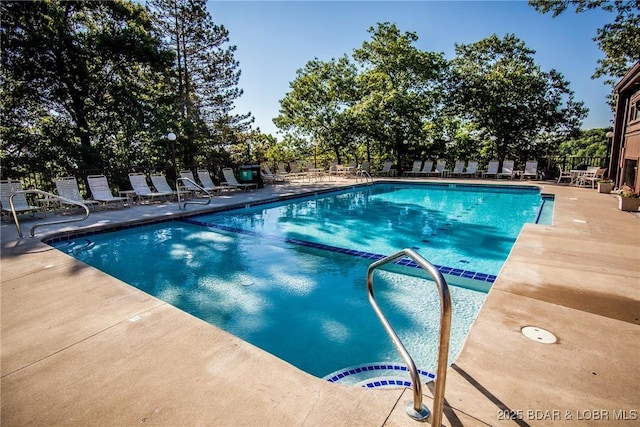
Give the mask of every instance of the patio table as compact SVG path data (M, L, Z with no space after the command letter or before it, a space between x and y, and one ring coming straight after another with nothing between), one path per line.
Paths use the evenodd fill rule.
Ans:
M580 186L580 181L582 177L587 176L593 176L594 174L595 173L588 170L570 170L570 185L573 186Z

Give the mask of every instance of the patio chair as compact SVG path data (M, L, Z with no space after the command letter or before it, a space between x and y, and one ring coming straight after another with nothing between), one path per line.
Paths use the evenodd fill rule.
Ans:
M298 166L298 162L296 161L291 161L290 163L289 161L289 166L290 170L289 175L290 176L297 178L303 178L307 176L307 172L302 171L300 167Z
M429 176L440 176L440 177L444 176L446 169L446 160L444 159L438 159L436 162L436 166L433 172L429 173Z
M359 167L359 169L360 173L365 172L368 174L370 174L370 162L368 161L363 161Z
M449 174L452 176L461 176L464 170L466 165L466 161L462 160L459 160L455 163L453 171Z
M89 209L98 208L99 202L95 200L86 200L81 196L76 178L72 176L68 176L66 177L59 177L54 180L58 195L67 199L82 203L86 205ZM60 202L62 205L77 206L77 205L68 204L61 200Z
M512 160L504 160L501 173L496 174L497 178L507 177L511 179L513 178L514 174L514 161Z
M211 178L209 171L205 169L198 169L197 172L198 178L200 182L205 190L214 192L218 192L226 188L224 187L215 185Z
M285 179L290 177L290 173L287 171L287 167L286 163L282 162L278 162L277 167L278 167L277 174Z
M129 199L126 197L119 197L113 196L107 179L105 175L89 175L87 178L87 182L91 192L93 199L104 204L107 207L113 206L120 207L124 207L129 205Z
M9 223L12 222L13 218L10 201L11 195L17 192L24 191L19 180L0 180L0 197L1 215L4 220ZM13 198L13 203L15 211L18 214L30 213L34 215L38 214L47 215L43 207L30 205L27 200L25 194L21 193L19 194L15 194Z
M483 172L482 175L483 178L490 176L498 177L497 176L499 168L499 161L497 160L493 160L489 162L488 166L487 171Z
M528 160L525 165L525 170L521 173L520 178L521 180L529 178L533 179L537 179L538 177L538 173L537 169L538 165L538 161L536 160Z
M152 191L147 182L146 177L143 173L130 173L128 174L131 185L141 203L142 200L146 200L152 202L156 200L162 201L166 201L170 200L172 196L172 192L166 192Z
M587 174L583 175L578 178L578 186L589 186L593 189L596 188L596 184L598 181L603 179L606 172L608 168L599 168L592 174Z
M391 174L392 161L385 161L381 170L377 172L374 173L374 175L379 176L385 175L386 176L390 176Z
M187 169L179 171L180 177L185 179L178 182L180 194L186 197L194 197L198 195L202 197L206 197L205 194L209 195L209 191L196 182L192 171Z
M356 178L370 176L370 162L368 161L364 161L358 166L357 167L355 172Z
M350 177L355 176L356 173L358 168L357 162L351 162L345 166L343 164L342 172L343 170L342 175L345 177Z
M170 200L174 200L177 195L177 191L172 189L168 183L164 174L160 173L151 173L150 177L152 184L156 191L163 193L170 193L171 195Z
M270 182L284 182L286 178L278 173L274 174L270 169L267 163L261 165L261 172L264 180L270 180Z
M403 171L403 175L407 176L410 175L414 175L414 176L420 172L422 167L422 160L414 160L413 162L412 169L410 170Z
M182 188L188 192L186 193L195 194L200 193L204 190L199 187L191 170L180 170L179 174L181 178L186 178L186 180L180 180L179 182Z
M559 172L558 178L556 182L558 185L564 179L571 183L572 179L572 175L570 170L564 170L560 167L558 168Z
M267 165L262 166L261 164L260 174L265 184L273 184L275 181L275 176L270 170ZM265 166L268 171L269 172L265 171Z
M433 162L432 160L428 160L424 162L424 163L421 170L416 174L419 175L425 175L427 176L431 174L433 170Z
M478 162L476 161L469 161L465 171L460 174L461 176L468 177L475 177L477 173Z
M257 184L253 183L239 183L235 177L233 170L230 168L223 168L222 172L225 180L221 185L232 188L236 188L244 190L248 190L253 188L257 188Z

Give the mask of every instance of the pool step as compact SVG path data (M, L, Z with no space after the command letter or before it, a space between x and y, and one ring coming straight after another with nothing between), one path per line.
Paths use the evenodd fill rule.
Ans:
M373 363L349 367L336 371L322 378L330 382L361 387L373 388L386 387L384 388L409 387L412 385L408 369L405 365L401 365L392 363ZM422 383L427 383L435 380L435 374L422 370L418 370Z

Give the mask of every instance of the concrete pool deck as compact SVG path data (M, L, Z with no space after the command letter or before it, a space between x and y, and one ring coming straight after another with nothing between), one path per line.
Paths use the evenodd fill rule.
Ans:
M18 240L14 224L2 224L1 281L1 424L8 426L35 425L152 425L397 426L420 425L406 415L404 406L413 397L410 389L370 390L332 384L307 374L249 344L39 242L42 236L83 226L91 228L184 214L174 204L144 205L92 214L86 222L38 228L37 237ZM447 372L444 425L640 425L640 216L618 210L616 196L599 194L593 190L536 182L545 193L556 194L553 226L526 224L489 294L457 361ZM257 200L355 183L351 182L295 183L214 198L212 206L250 203ZM527 340L520 331L523 326L535 326L552 332L559 340L553 345ZM431 383L423 389L426 404L431 408ZM33 221L25 220L22 227L26 235ZM190 204L187 213L207 208ZM467 183L497 182L466 179Z

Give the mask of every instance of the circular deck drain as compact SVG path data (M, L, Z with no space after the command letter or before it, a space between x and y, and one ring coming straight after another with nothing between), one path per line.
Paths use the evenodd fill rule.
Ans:
M556 336L550 332L544 329L538 327L530 326L526 326L521 329L522 334L526 337L534 341L541 343L548 344L554 344L557 340Z

